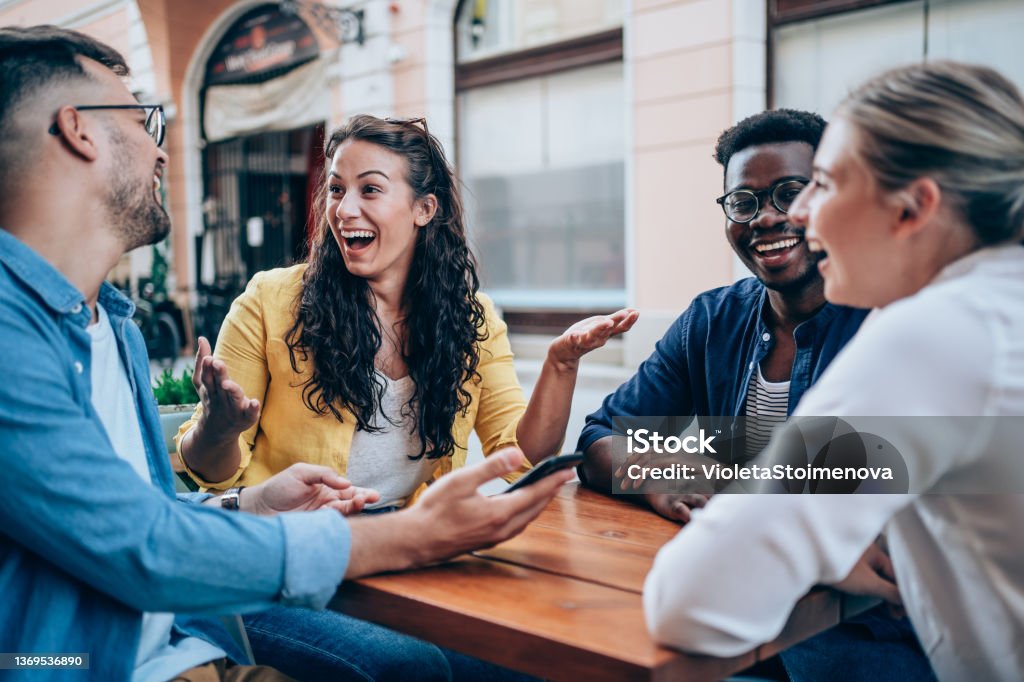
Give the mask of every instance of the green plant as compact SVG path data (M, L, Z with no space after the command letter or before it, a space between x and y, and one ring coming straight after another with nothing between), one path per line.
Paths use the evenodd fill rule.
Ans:
M192 371L186 368L180 377L175 378L170 368L165 368L154 384L153 391L159 405L172 405L197 403L199 398L192 381Z

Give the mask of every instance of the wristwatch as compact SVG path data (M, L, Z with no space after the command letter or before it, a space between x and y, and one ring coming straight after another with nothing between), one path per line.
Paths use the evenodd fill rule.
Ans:
M240 495L245 486L241 486L227 489L220 499L222 509L232 511L239 511L240 507Z

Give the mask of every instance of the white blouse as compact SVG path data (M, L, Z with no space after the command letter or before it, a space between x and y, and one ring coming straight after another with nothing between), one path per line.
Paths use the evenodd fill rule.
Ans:
M980 250L951 264L925 289L874 313L798 406L795 415L841 416L855 426L864 417L917 417L889 421L885 437L895 444L907 465L911 483L910 495L718 495L659 553L645 584L644 603L649 628L660 642L687 650L722 656L738 655L778 636L795 602L815 584L841 581L874 538L885 529L904 604L935 671L942 680L1018 680L1024 678L1024 551L1020 538L1024 520L1024 426L1024 247L1013 245ZM967 429L964 420L925 417L987 417ZM782 449L776 437L764 455L770 459ZM975 489L979 494L916 494Z

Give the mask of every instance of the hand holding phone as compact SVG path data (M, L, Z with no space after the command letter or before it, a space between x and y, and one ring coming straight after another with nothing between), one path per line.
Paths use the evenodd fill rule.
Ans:
M584 459L583 453L579 452L548 457L538 463L516 482L502 493L507 493L535 483L543 478L563 469L574 467L582 463Z

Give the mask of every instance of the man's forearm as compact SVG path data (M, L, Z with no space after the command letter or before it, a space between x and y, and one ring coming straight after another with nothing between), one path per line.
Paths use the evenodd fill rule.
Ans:
M409 510L376 515L361 515L348 518L351 537L351 548L345 579L353 579L383 572L406 570L428 562L430 557L429 541L426 534L418 531L419 527Z
M613 436L605 436L592 443L585 451L585 460L580 466L580 477L585 486L604 494L612 494L613 476L613 467L612 450Z

